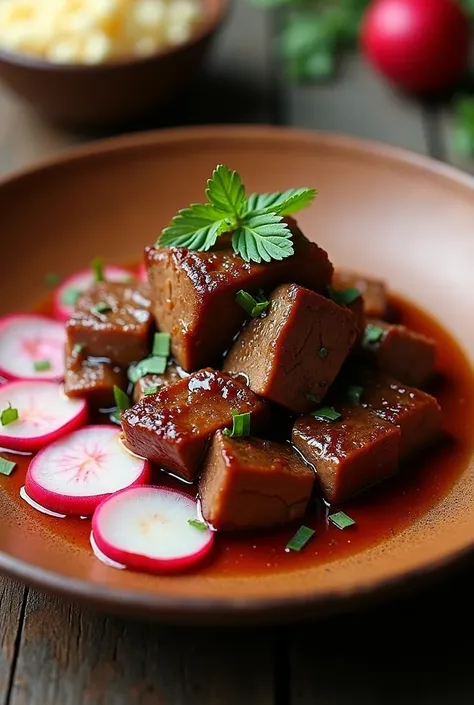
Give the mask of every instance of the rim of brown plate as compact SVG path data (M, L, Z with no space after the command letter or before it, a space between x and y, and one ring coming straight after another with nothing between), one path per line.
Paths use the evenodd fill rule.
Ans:
M207 596L196 598L147 594L139 591L108 587L94 582L67 577L31 564L0 551L0 571L31 585L112 611L139 616L156 617L164 621L183 622L203 622L206 618L217 619L219 623L245 623L246 619L254 622L281 622L308 616L308 610L315 616L336 612L378 601L395 592L403 593L432 579L442 571L459 566L465 558L474 552L474 540L467 539L459 548L436 560L432 558L387 577L360 579L354 584L294 595L279 597L218 598ZM118 150L125 151L149 145L206 140L212 135L218 138L278 141L285 143L307 143L367 155L412 167L474 192L474 177L456 168L428 157L384 144L331 133L284 127L245 125L207 125L207 126L175 128L112 138L67 150L58 157L42 161L33 167L20 170L0 178L0 187L30 175Z

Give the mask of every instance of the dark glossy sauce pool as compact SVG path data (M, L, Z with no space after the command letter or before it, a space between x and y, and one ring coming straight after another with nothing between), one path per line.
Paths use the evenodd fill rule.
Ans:
M243 536L219 536L212 562L199 571L207 575L218 573L228 575L288 571L326 562L360 551L401 531L446 495L466 466L474 446L473 422L474 418L474 375L464 355L456 343L432 318L401 298L392 298L392 306L396 319L410 327L435 339L438 350L437 368L438 376L429 391L437 397L443 410L447 438L432 451L402 469L398 476L342 507L357 522L355 527L342 531L327 522L324 503L316 502L304 523L316 530L316 536L301 553L285 552L285 546L300 524L280 530ZM31 521L44 523L49 530L60 535L62 539L79 545L89 552L90 524L88 520L50 518L31 509ZM20 465L10 477L0 478L1 484L18 493L22 487L29 459L14 457ZM155 483L178 487L185 491L190 488L158 471ZM50 304L46 303L37 310L46 314L50 314Z

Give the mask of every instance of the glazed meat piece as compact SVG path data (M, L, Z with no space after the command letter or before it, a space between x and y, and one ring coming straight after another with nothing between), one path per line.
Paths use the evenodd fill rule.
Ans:
M335 404L335 408L342 416L335 421L321 420L310 415L301 417L296 420L292 433L292 441L295 446L315 469L321 490L325 499L332 503L340 503L393 475L397 472L401 434L398 427L377 417L374 413L362 407L348 402Z
M440 406L435 398L424 392L402 384L395 380L380 373L369 371L359 371L353 378L356 384L362 386L361 404L365 407L372 410L378 417L399 427L401 431L400 460L404 460L435 441L442 433L442 416Z
M402 325L392 325L379 320L370 319L365 332L363 343L363 352L366 363L395 378L403 383L418 387L426 383L434 371L436 351L436 346L433 340L412 331Z
M75 350L66 345L66 369L64 383L64 393L71 398L85 398L93 408L110 408L115 405L114 396L114 385L122 389L126 389L128 382L125 374L121 368L101 359L87 358L80 349Z
M228 438L219 430L214 436L204 464L199 490L203 517L217 530L227 531L276 526L301 518L304 514L313 489L315 474L288 445L254 438Z
M326 252L308 240L297 227L295 221L288 219L291 224L295 254L281 261L273 261L267 264L247 263L233 252L230 238L222 235L211 252L190 251L184 248L152 248L147 251L148 274L154 302L154 313L159 329L172 334L172 355L185 370L192 371L204 366L217 364L244 322L247 315L236 301L236 293L242 289L254 295L260 290L269 291L284 281L291 281L316 291L324 291L331 280L333 269Z
M189 375L174 364L169 364L164 374L151 374L143 377L134 385L133 398L135 403L152 392L150 390L158 391L161 387L168 386L188 376Z
M356 321L354 315L347 309L322 296L294 284L284 284L276 289L270 297L270 304L264 316L252 319L236 340L225 359L224 368L229 373L244 374L254 392L296 413L308 412L322 399L338 373L356 338Z
M345 306L352 312L355 317L356 321L357 332L356 339L354 343L354 347L359 347L362 343L366 326L366 318L364 306L364 301L362 296L359 296Z
M132 408L122 414L122 425L126 444L134 452L150 460L187 481L194 481L197 477L209 440L216 431L232 425L233 412L242 413L251 412L251 429L257 431L265 426L268 416L268 408L264 401L260 399L244 384L220 372L209 369L205 369L160 390L157 394L146 396Z
M81 296L71 317L66 325L68 342L71 347L78 344L84 348L88 356L108 358L115 364L126 366L147 357L149 353L153 326L153 320L147 286L124 283L101 282L96 284Z
M340 269L336 269L334 273L332 284L334 289L339 290L350 288L358 289L362 294L364 301L365 314L369 317L383 318L387 314L388 300L387 290L385 283L381 280L364 276L348 270Z

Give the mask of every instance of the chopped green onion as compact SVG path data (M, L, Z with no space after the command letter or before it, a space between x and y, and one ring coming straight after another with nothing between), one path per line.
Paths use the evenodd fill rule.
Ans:
M154 334L153 352L153 356L160 356L167 357L170 355L171 341L171 336L167 333L159 332Z
M68 306L74 306L77 302L82 292L78 289L72 287L65 290L62 295L61 298L62 303Z
M251 316L257 318L268 308L270 302L262 296L255 298L247 292L241 289L236 296L237 303Z
M336 303L340 305L349 305L359 298L361 297L361 293L358 289L354 288L349 288L342 290L336 290L329 286L328 292L331 299Z
M120 426L121 426L121 412L117 410L113 412L109 415L109 419L114 423Z
M329 519L335 526L341 530L348 528L356 524L356 522L343 511L340 511L334 514L328 516Z
M312 529L303 525L298 530L286 546L287 551L293 550L298 552L302 550L315 534L315 531Z
M128 370L128 377L131 382L135 383L149 374L164 374L166 370L168 363L167 357L159 356L155 356L143 360L134 365L130 366Z
M187 521L189 525L199 530L204 532L208 529L207 524L203 522L195 519L191 519Z
M19 420L19 414L18 409L14 408L9 403L9 407L2 411L0 417L0 421L3 426L6 426Z
M233 425L232 430L225 428L223 431L224 435L230 437L246 437L250 436L251 418L250 412L247 412L240 414L237 412L233 411Z
M73 354L77 356L81 354L84 348L84 346L80 344L75 344L73 347Z
M61 277L56 273L48 273L45 277L45 282L46 286L50 288L54 288L60 284L61 282Z
M328 351L326 348L322 347L321 347L318 353L319 358L323 359L327 357L328 353Z
M363 391L363 387L355 385L349 385L347 392L347 397L352 403L356 404L360 404Z
M3 475L7 476L11 475L11 474L17 465L17 463L7 460L3 458L0 458L0 474Z
M119 410L122 412L130 408L131 404L128 396L125 392L116 385L115 384L113 389L115 402Z
M313 417L319 420L330 421L335 421L339 419L342 415L335 410L334 407L323 407L310 413Z
M364 335L364 341L363 339L364 344L369 344L376 343L380 341L384 334L384 329L379 326L371 324L367 324Z
M35 372L42 372L50 370L52 366L50 361L48 360L42 360L38 361L34 361L34 368Z
M159 388L158 386L150 386L143 389L143 391L144 395L148 396L154 394L156 394Z
M93 307L92 312L98 314L104 314L108 313L112 311L112 308L107 303L103 302L99 302Z
M96 258L92 261L91 266L94 277L94 282L97 283L106 281L104 273L104 264L102 258Z

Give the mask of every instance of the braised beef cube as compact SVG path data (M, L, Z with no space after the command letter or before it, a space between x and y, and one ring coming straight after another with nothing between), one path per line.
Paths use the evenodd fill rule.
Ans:
M138 380L134 387L133 397L135 404L142 398L152 393L155 393L162 387L168 386L188 376L189 375L174 364L169 364L164 374L153 374L147 375Z
M276 526L301 518L304 514L312 492L315 474L288 445L252 438L228 438L219 430L214 436L205 461L199 487L203 517L217 530L227 531Z
M251 388L255 393L283 406L296 413L304 413L312 409L315 403L321 400L338 373L356 338L356 323L354 315L347 309L322 296L294 284L286 284L277 288L270 296L270 304L264 316L252 319L236 340L225 359L224 368L229 373L245 375Z
M336 290L342 290L350 288L354 288L359 290L364 300L364 307L366 316L371 317L383 318L386 315L388 306L388 296L385 283L381 280L360 275L352 271L341 269L336 269L334 273L332 285Z
M316 471L322 493L326 500L333 503L339 503L392 476L397 472L401 434L398 427L377 417L374 413L358 405L346 402L337 404L336 408L341 417L334 421L316 418L311 415L301 417L296 420L292 433L292 442Z
M380 418L395 425L400 427L401 435L400 458L404 460L434 442L442 433L442 415L440 407L436 399L424 392L403 384L380 373L365 370L354 377L356 384L362 386L361 404L371 410Z
M109 408L114 406L114 385L122 389L126 389L128 382L125 374L120 367L94 358L87 358L81 349L74 350L66 346L66 369L64 383L64 393L71 398L85 398L93 408Z
M251 429L258 432L268 421L268 408L264 401L260 399L244 384L220 372L209 369L204 369L160 390L155 394L145 396L132 408L122 414L122 425L126 444L133 451L187 481L194 481L197 477L209 440L217 430L227 427L232 427L233 413L251 413Z
M366 362L403 383L418 387L426 383L432 374L434 369L436 350L435 341L411 330L402 325L392 325L380 320L371 319L367 325L363 342L363 349Z
M66 326L69 345L72 347L77 344L82 345L89 356L108 358L114 363L123 367L149 356L153 324L150 299L147 294L148 290L147 286L124 283L101 282L96 284L80 297L73 313Z
M261 290L268 292L283 281L292 281L313 290L323 292L330 282L333 269L326 252L305 238L292 219L288 219L293 233L294 255L281 261L259 264L246 262L233 251L230 236L221 236L211 252L190 251L184 248L152 248L147 251L148 274L153 294L155 318L159 329L172 334L172 355L185 370L192 371L204 366L218 364L245 320L246 314L236 300L237 291L244 290L255 295Z

